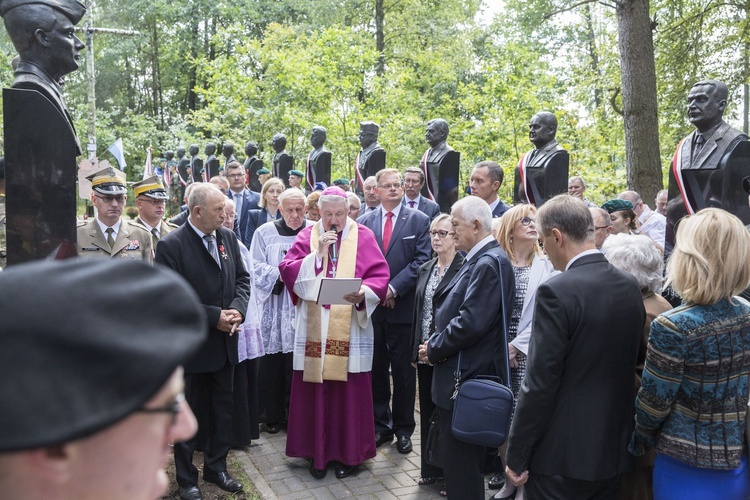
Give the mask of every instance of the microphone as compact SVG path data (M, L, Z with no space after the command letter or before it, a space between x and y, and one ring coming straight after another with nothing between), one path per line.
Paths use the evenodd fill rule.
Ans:
M337 251L337 237L329 247L330 251L330 257L333 262L337 262L338 258ZM329 231L334 231L332 232L337 233L337 228L335 225L331 225Z

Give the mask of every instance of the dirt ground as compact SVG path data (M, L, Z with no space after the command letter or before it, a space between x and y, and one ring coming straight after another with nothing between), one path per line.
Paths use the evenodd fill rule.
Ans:
M231 451L227 459L227 466L230 476L240 481L244 487L243 491L235 493L229 493L222 490L217 486L202 480L202 475L203 453L196 452L194 458L194 463L199 470L199 481L198 486L202 493L205 500L259 500L260 496L252 483L249 479L241 465L241 461L233 457L233 453ZM170 485L168 494L162 497L162 500L179 500L178 487L175 476L175 469L173 456L170 456L167 468L167 472L170 480Z

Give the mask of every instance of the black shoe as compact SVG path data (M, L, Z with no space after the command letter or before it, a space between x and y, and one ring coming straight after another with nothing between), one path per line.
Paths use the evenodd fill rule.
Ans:
M355 466L351 466L342 464L339 464L335 470L335 476L340 479L346 478L351 475L355 468Z
M504 472L496 472L491 478L488 482L488 488L493 490L497 489L501 489L505 484L506 480Z
M409 454L412 450L412 444L411 440L409 436L397 436L397 451L402 454Z
M227 472L221 472L214 474L204 472L203 477L204 481L206 481L215 484L224 491L233 492L241 491L243 488L242 484L238 480L231 478Z
M391 443L393 439L393 435L391 434L386 434L378 432L376 432L375 435L375 440L376 448L382 446L383 444L387 444Z
M317 478L315 479L320 479L324 478L327 474L327 470L326 468L322 469L316 469L314 466L314 462L311 461L309 467L309 471L312 477Z
M277 434L275 433L281 432L280 431L282 427L280 423L266 423L266 429L269 434Z
M191 486L187 487L179 487L179 496L181 500L203 500L202 494L200 490L197 486Z

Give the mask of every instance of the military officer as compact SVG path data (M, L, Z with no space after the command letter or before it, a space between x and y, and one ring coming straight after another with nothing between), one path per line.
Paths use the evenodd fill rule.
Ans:
M126 176L122 171L109 167L86 177L92 184L91 199L96 209L96 216L88 221L81 222L77 228L77 247L80 258L106 258L141 259L149 262L153 260L153 248L151 235L146 228L137 222L126 220L121 217L127 198Z
M165 206L168 196L164 186L158 176L153 176L133 184L132 186L139 215L135 221L145 227L152 234L152 246L155 250L157 243L163 236L179 226L163 220L165 213Z

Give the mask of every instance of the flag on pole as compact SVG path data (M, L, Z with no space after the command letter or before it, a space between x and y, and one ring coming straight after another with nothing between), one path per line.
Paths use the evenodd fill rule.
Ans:
M152 149L150 145L147 149L147 156L142 179L144 180L153 175L152 162Z
M118 137L115 142L109 147L107 151L111 153L116 159L118 163L120 169L123 170L127 166L124 155L122 139Z

